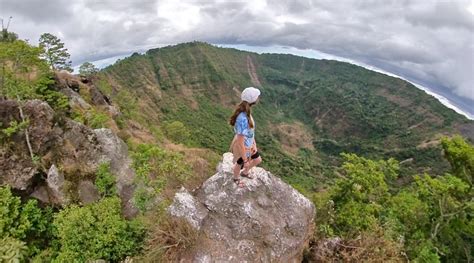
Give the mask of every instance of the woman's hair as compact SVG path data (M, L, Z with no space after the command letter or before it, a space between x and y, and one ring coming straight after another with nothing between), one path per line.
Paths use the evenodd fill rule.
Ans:
M242 101L236 108L229 121L230 125L235 126L236 120L238 116L241 112L245 112L246 113L250 129L254 127L254 123L252 122L251 113L251 106L255 103L250 104L246 101Z

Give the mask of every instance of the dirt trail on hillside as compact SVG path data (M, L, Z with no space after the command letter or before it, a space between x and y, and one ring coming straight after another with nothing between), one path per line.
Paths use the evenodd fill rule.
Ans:
M424 123L424 121L425 123L427 119L425 119L416 124L409 127L407 130L410 130L418 127Z
M254 86L261 87L261 84L256 73L256 69L252 61L252 59L248 54L247 59L247 67L249 75Z
M424 142L423 142L416 146L417 149L423 149L437 146L438 145L441 143L441 139L435 139L433 140L428 140Z
M319 108L318 110L318 114L316 118L315 119L316 123L318 126L322 124L321 123L328 113L331 112L332 109L331 108L329 109L319 117Z

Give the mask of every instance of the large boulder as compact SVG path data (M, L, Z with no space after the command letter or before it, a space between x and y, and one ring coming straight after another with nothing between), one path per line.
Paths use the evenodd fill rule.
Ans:
M225 153L216 174L203 183L203 185L192 193L183 188L176 194L173 203L167 210L172 216L184 218L198 231L199 237L195 247L182 256L181 262L301 262L303 255L303 251L308 245L314 225L315 207L309 200L292 187L270 173L261 168L253 168L250 174L255 175L254 179L243 179L246 187L240 188L232 181L232 153Z

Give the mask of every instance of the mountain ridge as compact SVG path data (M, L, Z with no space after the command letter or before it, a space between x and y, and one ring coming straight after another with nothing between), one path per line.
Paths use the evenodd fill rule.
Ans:
M239 92L245 87L262 85L261 103L253 110L258 124L257 140L267 156L266 163L273 168L277 167L279 175L291 172L284 167L293 166L300 167L306 175L322 174L326 168L320 165L323 158L327 163L338 164L338 153L345 151L371 156L394 157L402 161L418 155L412 168L429 167L424 161L433 157L442 161L441 155L432 147L417 150L416 145L436 140L442 136L461 132L466 136L470 136L465 127L474 125L468 119L447 108L434 98L404 80L368 70L360 66L338 61L310 59L286 54L259 54L230 48L220 48L203 42L192 42L148 50L143 54L135 54L103 69L100 76L115 85L112 89L115 93L125 90L137 97L150 118L159 126L165 122L180 121L191 135L192 140L183 144L213 149L218 152L225 151L232 136L231 128L225 123L232 109L239 101ZM288 133L278 127L302 122L304 130L309 131L315 151L300 146L296 157L285 150L294 147L278 139L288 137ZM210 129L203 129L200 121L208 121ZM442 170L447 168L447 163L437 166ZM290 160L288 164L281 163L281 159ZM113 101L115 95L109 92Z
M284 46L273 46L263 47L257 46L237 45L215 44L220 47L231 48L237 48L237 49L251 52L255 52L259 54L290 54L292 55L321 60L323 59L344 62L364 67L366 69L404 80L414 85L420 89L433 96L446 106L454 110L472 120L474 119L474 110L471 99L464 98L449 91L449 88L443 86L432 82L426 82L416 78L409 77L402 73L395 70L384 69L380 68L375 65L371 65L354 60L331 55L332 54L321 53L316 50L296 49L292 47Z

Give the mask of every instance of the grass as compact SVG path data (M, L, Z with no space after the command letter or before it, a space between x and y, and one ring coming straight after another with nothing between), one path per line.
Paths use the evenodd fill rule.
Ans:
M191 249L195 246L198 239L198 231L185 220L180 218L175 218L169 215L164 208L166 207L163 205L156 210L148 214L142 218L148 230L148 235L145 241L143 253L141 256L134 258L139 262L177 262L182 254Z

